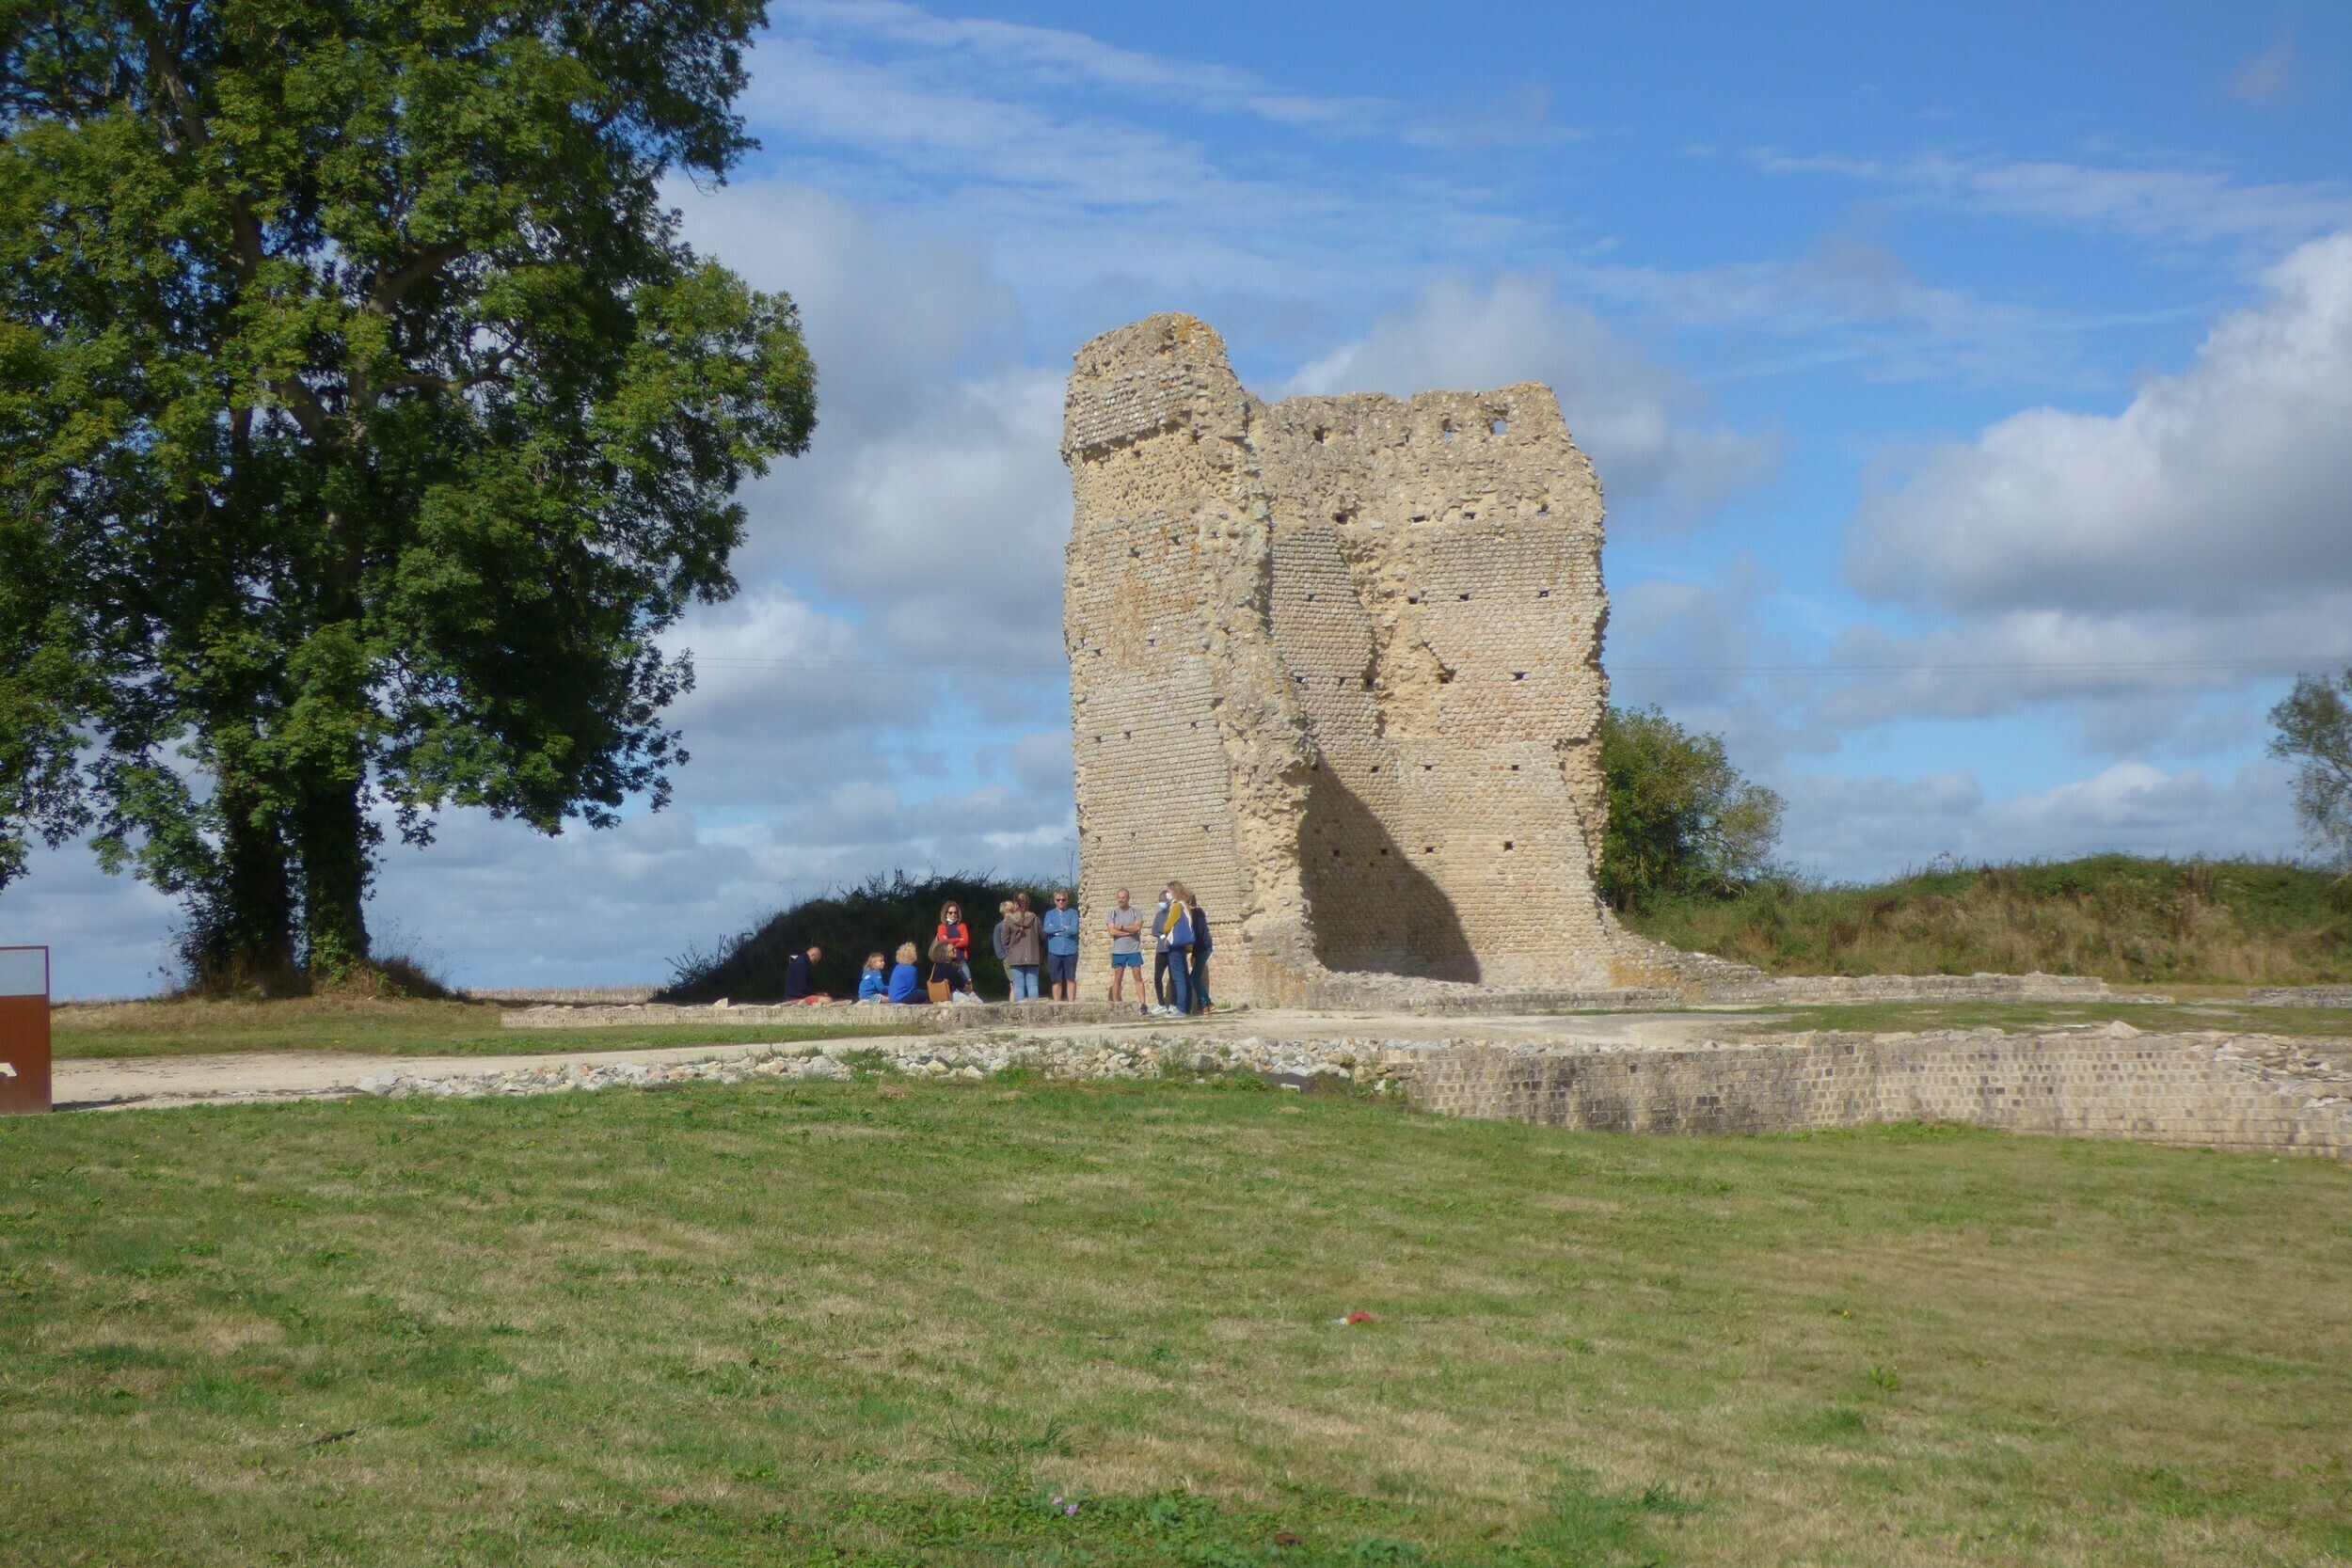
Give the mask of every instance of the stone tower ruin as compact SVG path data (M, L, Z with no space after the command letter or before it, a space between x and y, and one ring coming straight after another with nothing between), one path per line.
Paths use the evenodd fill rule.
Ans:
M1063 450L1076 497L1065 597L1085 925L1080 995L1100 998L1109 979L1104 919L1121 885L1147 912L1170 879L1192 888L1217 936L1210 986L1218 1001L1287 1006L1376 995L1382 986L1454 982L1524 990L1585 990L1655 979L1665 953L1619 930L1593 888L1607 811L1597 734L1606 704L1601 489L1547 388L1530 383L1486 392L1296 398L1267 405L1239 386L1217 333L1188 315L1159 315L1101 336L1079 351L1068 392Z

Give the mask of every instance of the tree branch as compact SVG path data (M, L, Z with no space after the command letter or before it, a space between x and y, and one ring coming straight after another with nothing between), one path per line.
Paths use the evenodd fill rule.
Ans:
M150 69L153 71L171 107L173 122L188 145L199 149L210 146L210 138L194 92L182 71L175 46L166 38L157 19L143 2L126 8L127 21L146 50ZM230 192L230 197L231 237L237 258L240 281L249 281L263 259L261 227L243 193ZM184 30L177 23L172 30L177 34Z
M465 254L468 247L460 243L444 243L418 250L397 269L379 277L370 295L367 308L373 313L387 316L410 289L438 274L441 268Z

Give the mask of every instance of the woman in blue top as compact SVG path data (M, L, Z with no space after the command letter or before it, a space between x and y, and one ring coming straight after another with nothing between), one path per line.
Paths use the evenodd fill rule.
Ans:
M1079 916L1066 889L1057 889L1053 895L1053 908L1042 915L1042 930L1046 940L1046 960L1053 999L1060 1003L1073 1000L1079 945Z
M897 951L897 961L888 980L888 1001L894 1004L929 1004L929 997L919 978L916 967L916 949L912 942L902 943Z

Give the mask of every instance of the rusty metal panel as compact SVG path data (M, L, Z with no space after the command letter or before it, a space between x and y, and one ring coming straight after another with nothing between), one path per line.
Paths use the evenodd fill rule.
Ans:
M52 1086L48 952L45 947L0 947L0 1115L49 1112L52 1107Z

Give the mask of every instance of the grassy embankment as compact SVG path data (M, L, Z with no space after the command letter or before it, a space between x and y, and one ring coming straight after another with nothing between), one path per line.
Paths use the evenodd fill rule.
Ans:
M866 1037L895 1032L886 1024L844 1022L805 1024L616 1024L590 1030L528 1030L503 1027L500 1019L510 1007L489 1003L325 995L261 1001L173 997L145 1002L61 1005L52 1014L53 1053L59 1060L253 1051L306 1051L397 1055L503 1055L688 1045L772 1042Z
M2352 1167L1906 1127L1805 1138L1630 1139L1405 1115L1377 1102L1216 1087L948 1087L855 1085L76 1117L0 1124L0 1562L1347 1563L2323 1564L2352 1556Z
M1675 896L1624 917L1636 931L1670 944L1737 959L1777 974L1832 974L2018 973L2096 975L2113 982L2233 986L2352 982L2352 880L2304 866L2255 862L2173 862L2107 854L2073 861L1923 872L1869 887L1765 883L1729 899Z

